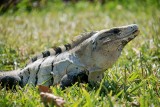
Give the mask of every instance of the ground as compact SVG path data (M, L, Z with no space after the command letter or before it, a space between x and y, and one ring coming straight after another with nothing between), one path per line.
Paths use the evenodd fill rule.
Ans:
M48 4L48 6L43 9L34 9L29 12L25 9L19 10L13 13L10 11L1 15L0 20L0 70L3 71L16 69L24 66L28 59L35 54L54 46L70 42L73 37L83 32L99 30L119 26L135 23L139 25L140 33L138 37L137 37L127 45L123 51L121 56L117 62L113 67L105 71L105 77L98 87L93 89L87 84L75 85L66 89L63 91L57 86L51 87L54 94L63 97L67 101L66 106L78 107L85 106L83 107L122 106L139 106L143 107L152 106L158 107L160 104L160 63L159 65L160 57L160 2L155 0L152 2L148 0L145 2L139 1L138 3L132 0L126 2L113 1L106 2L106 4L102 5L98 3L94 3L82 2L65 4L61 2L56 2ZM38 88L27 86L26 87L16 92L7 91L3 89L0 92L0 107L11 106L28 106L32 107L39 106L44 106L40 99Z

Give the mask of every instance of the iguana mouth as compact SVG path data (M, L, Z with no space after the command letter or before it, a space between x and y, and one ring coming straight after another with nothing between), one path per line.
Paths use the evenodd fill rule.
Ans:
M131 35L134 35L132 37L128 37L126 40L122 40L122 44L125 45L133 39L138 35L140 31L139 30L135 30Z
M139 30L135 30L132 34L136 36L141 32Z
M133 39L137 36L138 36L138 35L140 31L137 29L134 31L132 32L134 33L129 34L129 35L122 38L120 39L125 39L126 38L131 39L129 41Z

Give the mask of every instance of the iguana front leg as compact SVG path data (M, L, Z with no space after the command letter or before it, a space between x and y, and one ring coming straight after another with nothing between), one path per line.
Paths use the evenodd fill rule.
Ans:
M76 72L71 72L63 76L60 82L60 87L63 89L65 89L65 87L71 86L77 82L80 83L97 82L101 82L102 78L103 80L104 74L103 72L93 72L88 75L86 72L82 72L74 73Z
M63 76L60 82L60 87L63 89L65 89L65 87L71 86L77 82L80 83L88 83L88 76L85 72L81 72L75 73L76 72L71 72Z

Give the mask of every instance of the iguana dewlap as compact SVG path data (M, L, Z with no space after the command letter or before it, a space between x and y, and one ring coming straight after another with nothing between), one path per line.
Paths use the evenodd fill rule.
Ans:
M106 29L94 32L92 32L81 35L75 40L72 43L43 52L37 56L31 59L30 63L25 67L23 69L7 72L0 72L0 78L1 86L4 87L7 83L7 86L11 88L11 87L16 85L17 84L18 84L23 87L27 84L38 85L52 86L60 83L62 88L66 87L64 86L69 86L77 81L85 82L92 81L100 81L102 80L104 71L113 65L116 61L120 55L122 50L126 44L137 36L139 32L138 27L135 23L131 25L124 26L120 27L116 27L111 29Z

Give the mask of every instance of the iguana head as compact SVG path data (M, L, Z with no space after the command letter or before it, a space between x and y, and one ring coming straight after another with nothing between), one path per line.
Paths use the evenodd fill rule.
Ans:
M93 35L92 39L93 49L97 49L95 48L102 50L100 49L104 50L113 51L111 50L116 51L121 51L121 50L126 44L137 36L139 32L138 27L136 24L132 24L132 25L125 26L113 28L109 30L102 30L97 33L94 35Z
M136 24L132 24L132 25L125 26L112 28L112 29L103 30L99 31L91 36L88 40L84 41L84 43L82 43L83 51L79 52L82 54L78 54L85 58L81 58L83 61L83 59L87 59L89 60L85 60L89 67L90 68L92 69L95 68L93 71L97 69L98 68L102 69L106 69L112 65L117 60L120 55L121 52L123 48L126 44L137 36L139 32L138 27Z

